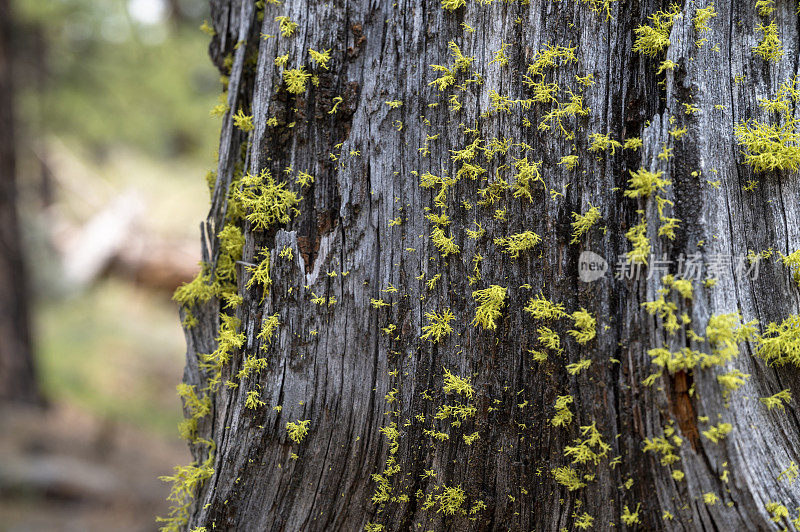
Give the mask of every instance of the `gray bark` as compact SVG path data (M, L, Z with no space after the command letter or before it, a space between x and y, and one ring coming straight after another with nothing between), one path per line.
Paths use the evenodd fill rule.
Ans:
M214 63L232 53L227 115L222 125L217 178L203 240L206 259L213 263L226 213L225 198L238 164L254 174L265 168L283 180L288 165L317 177L300 204L301 215L274 231L255 231L246 223L243 262L255 263L262 248L271 249L273 286L262 304L260 290L244 288L249 275L241 269L237 285L245 303L235 311L248 340L223 370L223 380L236 375L245 357L258 355L261 318L278 312L281 325L266 352L270 367L234 390L223 387L213 395L212 414L200 421L199 436L215 441L214 473L196 494L188 525L228 530L357 530L369 522L383 524L386 530L574 530L574 513L594 516L594 529L625 528L620 514L640 504L640 528L651 530L774 530L766 504L776 500L794 512L800 504L799 484L775 479L797 456L799 429L796 407L770 412L756 398L800 387L796 366L771 367L755 357L750 343L726 367L666 374L650 388L641 383L654 369L646 350L663 345L675 351L686 345L709 353L709 344L669 335L640 305L657 297L661 276L619 281L610 274L590 284L578 280L578 257L589 248L614 265L631 249L625 234L645 208L654 256L736 254L771 248L787 254L800 247L797 172L751 173L733 136L733 124L751 117L764 117L756 98L772 97L779 84L798 72L797 5L779 1L774 17L786 52L778 63L766 63L752 53L759 16L750 2L717 1L708 44L698 48L692 22L695 4L686 2L672 29L669 49L653 60L633 51L633 29L663 5L649 1L612 3L610 20L575 1L469 4L450 13L432 1L322 3L299 0L267 6L261 23L251 0L212 0ZM459 253L443 260L429 238L435 191L422 189L415 171L454 176L458 168L450 156L472 140L461 131L476 122L482 139L510 137L534 147L528 159L540 161L547 188L565 193L555 198L536 185L531 203L505 192L498 206L462 208L461 200L475 203L486 178L459 180L446 200ZM694 299L680 303L701 335L711 315L741 311L744 320L779 321L798 311L798 289L787 267L765 263L755 281L727 266L712 289L694 282ZM562 89L577 87L573 76L593 73L597 82L582 92L590 114L574 122L575 141L536 128L550 105L480 117L490 108L489 89L518 100L531 97L520 76L546 43L577 46L578 62L552 71ZM540 365L531 359L539 325L522 308L539 291L571 312L584 308L597 317L597 338L581 346L566 333L570 320L555 323L566 352ZM580 436L578 427L595 423L612 450L592 471L597 477L581 490L569 491L554 480L550 469L570 464L562 449ZM657 235L656 202L623 198L630 169L663 170L680 225L674 242ZM189 330L185 381L202 388L208 380L196 357L214 349L221 304L214 300L193 310L200 323ZM437 409L455 398L442 392L443 369L472 378L477 413L459 428L433 419ZM452 64L446 44L453 39L483 75L483 84L440 92L428 84L438 75L428 66ZM508 287L508 299L495 332L470 325L476 309L470 292L494 284ZM377 485L369 476L382 471L391 445L379 430L393 421L399 428L398 472L391 479L393 501L377 506L370 501ZM643 452L644 439L660 436L671 421L684 443L676 451L685 480L675 481L656 455ZM474 514L445 515L438 504L426 509L417 493L440 495L445 486L460 486L467 496L464 509L481 499L487 508ZM305 64L320 80L297 97L288 94L273 59L288 52L291 69ZM419 339L426 313L447 308L456 315L453 334L438 345ZM492 239L526 230L543 236L538 248L515 259L501 252ZM589 153L590 133L608 134L616 140L642 136L642 149ZM572 212L585 213L592 203L603 218L578 244L570 245ZM716 376L735 367L752 376L726 403ZM567 428L551 426L555 397L572 394L575 419ZM311 419L309 435L298 445L287 438L286 421ZM241 108L252 111L256 130L246 135L232 126L231 115ZM733 431L716 445L699 433L718 421L732 423ZM260 33L276 35L279 14L300 23L293 37L261 39ZM329 71L311 67L306 49L334 50ZM246 393L257 388L267 405L254 411L245 407ZM482 254L481 281L469 286L474 251ZM586 357L593 361L588 370L571 376L564 367ZM557 162L571 152L579 156L579 168L570 172ZM512 160L509 154L484 163L489 175ZM476 219L487 233L476 241L464 234ZM450 434L449 441L436 442L422 432L433 427ZM506 42L509 66L488 63ZM450 112L446 98L459 93L464 108ZM678 64L674 71L655 74L665 57ZM332 306L313 305L311 293L338 301ZM419 151L428 135L438 135L426 157ZM656 158L664 143L675 151L667 162ZM206 459L207 445L192 444L196 459ZM467 446L461 436L478 431L481 439ZM291 262L277 256L286 245L295 251ZM686 126L687 134L674 140L668 130ZM753 192L741 189L754 176L761 183ZM392 306L372 309L370 299L382 298ZM379 330L390 323L398 327L392 339ZM507 208L506 222L493 218L495 208ZM432 291L424 283L439 272L442 276ZM329 114L335 96L344 97L337 113ZM685 114L684 102L698 106L699 113ZM720 497L714 505L703 502L706 492ZM512 182L513 169L506 167L499 174ZM387 100L402 100L402 108L390 109ZM400 215L403 225L388 227Z

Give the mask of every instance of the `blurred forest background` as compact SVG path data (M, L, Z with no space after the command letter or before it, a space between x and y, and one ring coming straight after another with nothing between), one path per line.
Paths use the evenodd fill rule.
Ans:
M208 35L198 29L208 15L206 0L10 0L10 37L13 69L17 200L29 294L31 333L35 373L42 401L33 405L3 405L0 415L0 530L156 530L155 515L166 513L168 488L157 477L171 473L172 465L189 462L189 454L176 432L182 411L174 388L181 378L185 346L171 290L194 275L199 257L199 224L209 196L204 177L215 160L218 120L208 116L220 93L219 75L207 58Z

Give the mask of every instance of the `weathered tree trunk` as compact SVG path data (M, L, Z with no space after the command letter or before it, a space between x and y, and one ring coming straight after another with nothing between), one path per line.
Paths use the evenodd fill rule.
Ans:
M30 334L28 305L30 294L27 289L22 246L17 210L16 167L13 107L12 40L11 36L14 25L8 0L0 0L0 402L38 402L40 398L35 378Z
M572 530L592 522L595 529L745 530L792 529L800 492L790 467L797 459L800 430L795 406L769 409L757 398L800 387L797 365L771 366L756 356L764 342L738 328L737 312L760 331L797 313L799 291L788 266L763 259L757 279L733 262L712 268L722 254L740 256L771 249L786 255L800 247L798 172L778 171L753 174L732 131L740 121L771 116L757 104L798 71L797 5L779 1L774 12L762 17L751 2L717 1L706 34L692 20L703 3L679 6L665 47L652 58L634 50L635 29L665 5L649 1L473 3L447 11L437 2L288 2L259 9L249 0L212 0L214 62L230 77L211 210L202 232L211 283L224 255L216 236L228 222L242 229L245 243L235 285L242 305L223 309L224 287L183 306L198 323L187 328L188 354L185 382L211 401L209 415L186 403L198 426L191 434L193 453L205 468L186 516L189 528L265 530L390 530ZM303 197L290 221L256 225L236 196L244 174L266 171ZM691 282L693 297L682 297L674 284L659 307L673 328L641 306L658 298L665 273L686 273L682 255L697 254L707 268ZM626 232L639 225L655 257L673 261L665 268L651 257L641 276L615 277L616 264L635 258ZM494 330L477 323L474 292L496 285L508 289ZM761 40L755 26L774 20L785 51L777 62L766 62L750 50ZM580 255L590 249L608 262L610 270L593 283L579 280ZM452 331L437 342L422 338L431 313L453 312ZM669 181L630 197L630 172L642 167ZM663 370L652 358L662 346L673 356L687 346L705 363L685 362ZM554 65L529 68L547 45L574 48L575 62L557 55ZM564 307L549 319L523 309L539 293ZM573 242L573 216L598 207L601 220ZM293 95L281 73L303 67L317 77ZM239 339L219 348L220 319L227 314L238 318ZM515 257L505 237L529 231L542 241ZM571 100L570 89L589 114L563 112L562 129L549 113ZM535 83L554 83L557 101L531 102ZM307 49L332 50L328 71L311 61ZM293 442L286 424L309 419L307 436ZM249 280L267 252L271 283ZM455 82L439 91L431 82L447 74L429 65L446 65ZM591 150L596 132L627 145ZM292 36L280 36L278 15L299 23ZM253 115L252 132L235 127L232 114ZM526 180L524 157L528 165L540 162L541 180ZM595 338L578 313L583 308L597 319ZM473 62L456 67L450 40ZM735 368L751 376L741 387L730 384ZM299 171L316 177L309 189L294 182ZM272 335L259 333L276 313L280 324ZM671 240L665 226L670 216L681 220ZM260 373L243 365L258 358L267 359ZM444 258L435 244L460 246ZM559 395L573 416L554 409ZM473 159L463 149L479 138ZM425 218L445 212L450 223ZM563 353L546 336L557 333ZM606 447L591 437L593 423ZM465 161L485 170L462 171ZM430 237L438 222L445 234Z

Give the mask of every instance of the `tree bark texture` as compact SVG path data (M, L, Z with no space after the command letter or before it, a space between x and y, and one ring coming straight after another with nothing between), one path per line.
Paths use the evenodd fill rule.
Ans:
M22 243L17 209L16 166L13 106L14 100L12 63L13 59L12 38L13 20L8 0L0 0L0 402L37 402L40 398L35 378L29 323L29 305L30 294L27 289Z
M237 285L244 302L233 312L215 298L191 309L199 324L186 329L188 346L185 382L203 390L209 380L197 357L215 350L221 313L235 314L247 339L222 370L222 380L234 379L247 357L267 356L268 367L231 388L221 386L213 392L211 413L199 421L197 436L214 442L213 474L197 489L187 526L235 530L381 530L575 530L585 511L596 529L749 530L793 529L800 484L777 476L796 462L800 433L795 406L769 410L758 399L786 389L800 393L797 366L772 366L754 356L755 342L741 342L739 355L715 367L663 374L649 387L642 382L656 370L649 349L713 351L708 339L686 338L690 327L702 337L712 316L738 312L761 329L797 313L800 298L789 267L763 260L757 279L724 265L713 288L693 281L694 298L674 301L692 322L671 335L641 304L656 300L664 284L652 259L640 278L616 279L611 271L595 282L579 281L579 254L590 249L614 267L632 248L626 233L645 217L653 255L676 261L681 254L741 255L770 248L787 255L800 247L798 174L790 171L753 174L732 131L741 120L769 117L757 104L798 72L798 6L780 0L769 17L759 15L752 2L717 1L705 45L692 19L704 3L682 3L671 27L668 47L653 58L634 51L635 29L668 5L648 0L609 2L610 18L581 1L469 4L450 11L433 1L310 2L295 0L259 8L250 0L212 0L212 58L229 80L211 209L202 227L204 259L213 265L219 252L216 235L225 224L230 184L242 173L267 170L296 191L293 175L304 170L316 177L290 222L262 231L240 222L245 238L242 264L258 264L262 250L270 249L272 284L267 294L245 286L251 274L239 263ZM563 121L575 138L538 126L556 103L511 104L508 112L493 110L490 90L516 101L532 98L523 76L547 44L575 48L576 61L546 70L564 102L572 89L590 113ZM444 258L431 239L438 189L419 186L422 174L455 176L463 163L452 158L478 137L482 140L476 160L487 171L476 179L462 177L448 188L444 201L457 252ZM665 208L681 221L674 240L659 235L657 199L625 197L631 170L663 171ZM539 292L571 313L583 308L597 318L597 337L581 345L569 332L573 320L538 321L522 309ZM471 380L475 413L457 426L435 414L465 397L444 390L446 371ZM508 289L495 331L472 324L477 305L471 292L495 285ZM576 464L565 452L592 422L611 449L598 463ZM767 62L752 53L760 38L755 26L774 20L785 51L778 62ZM430 83L442 74L429 65L453 65L450 40L475 61L443 92ZM531 198L513 196L517 160L543 161ZM453 311L453 332L437 343L420 338L429 312ZM645 441L664 436L666 427L680 438L675 465L662 466L659 453L644 452ZM535 248L513 258L495 239L526 231L542 236ZM542 350L539 328L547 326L561 337L563 355L551 351L546 362L535 362L529 350ZM289 94L281 72L303 66L318 78L299 94ZM595 206L602 220L571 245L573 215ZM593 132L620 141L640 136L642 148L589 151ZM556 397L570 395L574 419L565 427L553 427ZM751 377L727 397L717 377L736 368ZM572 466L586 485L573 491L556 481L552 470ZM493 205L479 205L479 190L501 178L509 183ZM263 320L277 312L280 324L270 344L257 339ZM286 423L310 419L308 435L298 444L288 437ZM387 501L375 505L376 473L384 474L391 488ZM328 71L310 61L307 49L333 51ZM731 423L732 431L716 443L702 434L718 423ZM232 116L240 109L254 117L251 133L235 128ZM280 36L278 15L299 23L292 36ZM784 504L793 514L773 523L769 503ZM199 463L207 459L210 446L197 440L191 446ZM514 139L512 148L491 154L491 139ZM246 408L247 393L256 390L265 406ZM592 365L574 375L565 366L587 359ZM465 500L448 501L449 488L461 488ZM570 153L578 156L575 170L560 162ZM386 430L394 422L399 433L395 448ZM575 78L593 73L595 84L581 86ZM656 73L665 58L676 66ZM476 222L486 233L470 239ZM279 255L286 247L294 251L292 260ZM505 46L506 65L494 54ZM400 468L386 475L389 458Z

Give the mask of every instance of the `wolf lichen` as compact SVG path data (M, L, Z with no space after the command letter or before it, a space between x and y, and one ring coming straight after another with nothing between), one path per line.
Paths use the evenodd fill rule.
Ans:
M439 509L437 510L445 515L454 515L457 513L465 513L462 507L466 500L466 495L461 486L450 487L442 485L441 493L435 496L436 499L439 504Z
M651 246L650 241L647 236L647 223L646 219L642 218L640 223L630 228L625 234L626 238L632 243L633 249L627 253L627 263L648 265L648 258L651 252Z
M696 8L695 12L695 16L692 20L695 31L700 35L712 31L708 24L708 23L711 18L718 16L718 14L715 10L713 2L712 2L705 8Z
M668 11L659 11L649 16L651 25L641 25L633 30L636 36L632 50L640 52L645 55L653 57L670 45L669 35L676 15L680 13L680 7L676 4L672 4Z
M469 378L463 378L445 369L444 372L444 379L443 390L445 394L454 393L464 396L467 399L471 399L474 395L475 391Z
M532 203L531 185L537 181L545 185L541 177L540 169L542 161L537 162L535 161L529 162L527 157L514 161L514 166L517 171L514 184L512 187L513 197L517 198L521 197L525 197Z
M547 327L537 327L538 340L544 347L559 354L563 352L560 336L554 331Z
M567 315L564 306L559 303L554 303L547 299L541 293L531 298L530 299L527 306L522 309L532 315L534 319L547 320L557 319Z
M779 324L774 322L769 323L763 334L757 338L757 348L756 355L771 364L781 365L790 364L800 367L800 315L791 315Z
M247 392L246 396L245 407L249 409L255 410L267 404L262 400L261 400L259 391L255 390Z
M450 41L447 45L454 62L450 67L439 65L429 65L436 71L444 74L427 84L435 86L440 92L455 84L458 72L465 72L469 70L474 60L474 57L464 56L458 46L454 41ZM451 10L456 8L464 4L464 0L442 0L454 6Z
M275 225L288 223L293 215L300 212L295 208L300 199L296 193L286 188L286 182L277 183L269 170L265 169L258 174L247 174L241 178L240 188L234 191L234 199L245 213L245 217L253 226L254 230L268 230Z
M636 511L632 513L627 505L623 506L623 511L620 518L626 525L631 526L640 523L639 513L641 504L639 503L636 507Z
M267 317L262 320L262 328L256 338L263 341L261 349L266 350L273 337L275 332L280 325L279 318L279 314L276 313Z
M248 265L246 268L248 272L252 274L246 285L247 290L252 288L255 283L259 283L264 290L264 295L266 295L272 284L272 281L270 275L270 251L267 247L261 250L259 255L263 259L255 266Z
M794 281L800 286L800 250L797 250L787 255L781 255L781 260L784 266L788 267L792 272Z
M441 0L441 5L443 9L449 11L453 11L467 4L465 0Z
M475 326L481 325L484 329L491 330L496 329L497 325L496 320L501 316L501 310L505 304L507 288L492 284L489 288L477 290L472 293L472 297L478 304L475 316L471 324Z
M198 421L209 414L211 410L211 397L207 394L201 398L196 393L195 386L184 383L180 383L177 387L177 394L183 399L184 407L190 416L183 420L179 423L179 433L182 438L191 441L195 439Z
M664 429L664 435L652 438L653 439L645 438L643 452L650 452L657 455L661 455L660 462L662 466L670 466L681 459L676 453L677 449L681 446L683 442L681 438L675 434L675 429L669 426Z
M736 390L742 386L750 376L749 374L745 374L738 370L737 368L726 373L717 376L717 380L723 388L723 395L727 400L730 394L730 393Z
M729 423L719 423L716 425L712 425L708 430L702 431L703 436L704 436L715 444L726 437L733 429L732 425Z
M446 309L439 314L432 312L424 314L430 323L422 328L423 334L420 338L429 340L433 343L439 343L441 339L450 334L453 330L449 322L455 318L450 309Z
M253 116L244 114L243 110L239 109L237 113L232 116L233 121L235 126L244 132L249 132L254 129Z
M556 481L570 491L575 491L588 485L581 481L576 470L568 466L564 466L552 469L551 468L551 473Z
M574 399L571 395L565 395L563 396L557 396L554 406L556 413L554 417L550 421L551 425L555 427L565 427L571 423L573 419L573 414L569 409L569 404L573 403Z
M789 389L784 389L771 396L759 398L759 401L765 405L770 410L777 408L782 411L785 409L784 404L789 402L793 399Z
M197 491L214 473L214 452L216 447L213 441L201 439L197 441L208 446L207 458L200 464L196 462L185 466L175 466L173 476L162 476L158 479L172 484L167 500L173 503L166 518L156 517L157 521L165 523L161 530L163 532L177 532L184 529L184 525L188 523L190 507Z
M279 29L283 37L288 37L292 36L298 25L297 23L291 21L288 17L284 16L275 17L275 21L279 22Z
M784 115L783 123L771 124L752 119L735 125L734 130L739 145L744 148L745 162L757 172L780 170L789 170L796 171L800 166L800 135L796 130L796 119Z
M753 48L753 52L764 60L767 61L777 62L783 54L782 44L778 35L776 23L774 21L766 26L760 23L756 28L762 34L762 38L758 45Z
M571 464L583 464L592 463L596 465L610 452L611 446L603 441L601 433L597 429L595 421L591 425L581 426L580 429L583 439L579 438L573 440L574 445L564 447L564 456L573 459Z
M609 135L605 135L598 133L594 133L590 135L591 143L590 147L588 149L589 152L593 152L606 151L610 150L610 154L614 156L616 148L621 148L624 146L618 141L611 139Z
M596 335L596 319L587 311L583 307L579 310L574 312L571 316L574 322L576 329L570 330L567 332L574 337L578 343L585 344L592 340Z
M287 422L286 427L287 433L289 438L296 443L301 443L307 434L309 429L310 420L298 420L295 422Z
M521 233L513 234L508 237L500 237L494 239L494 243L502 248L502 252L510 254L512 258L518 258L522 252L527 251L534 248L537 244L541 242L541 237L537 234L531 231L526 231Z
M216 338L217 346L215 350L211 353L200 355L201 363L201 367L211 369L213 375L208 387L212 390L216 389L219 383L222 366L229 361L233 351L242 347L246 340L245 334L241 332L237 332L241 322L236 317L222 314L218 334Z
M301 94L305 92L308 79L312 77L312 75L306 71L304 67L300 67L299 69L287 69L283 71L283 78L287 87L287 91L293 94Z
M569 364L564 367L570 375L576 375L580 374L583 370L588 369L591 365L592 361L589 359L582 359L575 363Z
M311 57L312 62L319 65L322 69L328 70L328 63L331 59L331 49L325 50L321 52L309 48L308 52Z
M446 258L448 255L460 253L460 247L454 243L454 239L453 235L447 236L441 227L437 226L433 228L431 235L431 240L439 251L442 257Z
M572 216L574 220L571 224L573 229L572 238L569 244L575 244L579 242L581 236L590 230L591 227L595 225L601 216L600 212L598 208L590 204L590 208L586 213L582 214L573 212Z
M646 198L655 192L665 192L665 187L671 185L671 181L662 178L663 171L653 172L640 168L637 172L629 171L630 177L628 184L629 188L623 192L625 197L636 198L640 197Z

